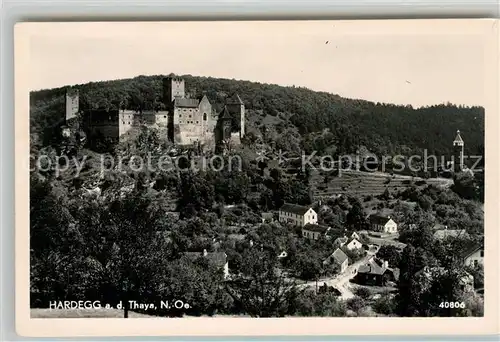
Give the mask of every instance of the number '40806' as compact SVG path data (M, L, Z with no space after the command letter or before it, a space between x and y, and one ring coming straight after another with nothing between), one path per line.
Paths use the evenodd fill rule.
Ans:
M465 308L465 303L463 302L441 302L439 306L441 308Z

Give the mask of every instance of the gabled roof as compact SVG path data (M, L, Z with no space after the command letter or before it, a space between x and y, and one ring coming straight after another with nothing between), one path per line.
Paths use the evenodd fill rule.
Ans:
M358 239L354 238L350 238L348 242L347 241L347 245L348 245L355 241L359 243L360 244L362 244Z
M348 260L348 256L340 249L338 248L332 253L331 257L334 261L336 263L340 265L341 264Z
M239 95L235 93L231 96L227 98L226 103L229 104L236 104L240 105L244 104Z
M223 252L211 252L213 253L208 253L207 256L206 256L209 261L216 266L217 266L221 267L225 265L227 261L227 255Z
M382 216L374 214L373 214L369 216L369 219L370 223L380 225L385 225L391 218L388 216Z
M190 259L195 260L201 257L206 257L210 263L211 263L216 266L221 267L225 265L227 260L227 255L223 252L209 252L204 256L204 252L185 252L184 255Z
M382 275L388 270L393 271L386 267L385 268L383 263L378 260L374 258L372 258L365 264L359 267L358 272L359 273L364 273L378 275Z
M279 208L280 211L292 213L300 215L304 215L311 207L303 206L295 204L288 203L284 203L280 209Z
M341 246L345 244L348 240L348 238L344 236L345 237L340 237L336 239L335 238L334 244L337 244Z
M224 106L224 107L220 113L219 114L219 118L224 119L232 119L232 117L229 112L226 106Z
M305 230L313 232L326 233L330 228L327 226L320 225L314 224L308 224L303 227L303 230Z
M461 253L461 257L464 259L465 259L470 256L476 252L484 249L484 246L481 244L473 243L475 244L472 244Z
M469 236L466 230L462 229L463 230L443 229L435 231L434 235L433 235L435 239L445 239L451 237L455 237L455 238L459 237L463 237L465 238Z
M458 130L457 129L457 134L454 141L454 145L456 143L463 143L463 140L460 135L460 131Z
M174 101L174 105L175 107L188 108L197 108L199 105L199 101L198 99L184 98L176 98Z

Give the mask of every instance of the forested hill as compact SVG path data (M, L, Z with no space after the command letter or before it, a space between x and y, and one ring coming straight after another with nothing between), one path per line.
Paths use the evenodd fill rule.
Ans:
M192 97L206 94L218 109L227 95L237 92L245 103L247 110L247 130L251 138L262 137L266 143L274 142L277 147L294 151L297 147L324 152L333 146L336 153L353 153L361 144L376 154L422 152L423 148L437 155L451 155L452 143L458 128L464 140L466 154L482 154L484 150L484 107L467 107L444 104L420 108L350 99L324 92L317 92L301 87L289 87L245 81L185 75L186 90ZM140 76L130 79L96 82L72 86L80 90L80 108L98 107L111 108L119 107L133 109L161 107L161 93L162 75L154 76ZM31 92L31 117L32 133L43 133L47 126L53 125L59 114L64 111L64 92L68 87Z

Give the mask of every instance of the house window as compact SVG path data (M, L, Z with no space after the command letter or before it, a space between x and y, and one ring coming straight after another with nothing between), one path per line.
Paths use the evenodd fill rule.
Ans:
M477 267L478 265L478 260L474 259L473 262L474 267Z
M205 112L203 115L203 120L206 121L207 119L207 115Z
M199 124L199 121L196 121L196 124Z
M164 118L167 118L167 116L164 116Z
M484 251L480 251L480 257L484 257Z

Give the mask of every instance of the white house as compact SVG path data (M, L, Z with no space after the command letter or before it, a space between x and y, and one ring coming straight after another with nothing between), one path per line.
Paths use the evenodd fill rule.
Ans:
M346 244L346 248L349 250L354 250L362 248L362 243L356 239L352 239Z
M316 240L323 236L324 237L326 237L328 232L330 231L330 227L314 224L306 224L302 229L302 236L305 238Z
M323 265L335 264L335 265L339 267L339 273L342 273L347 269L348 265L348 257L341 249L337 248L334 252L323 261Z
M390 216L370 215L369 217L369 221L371 230L378 232L388 233L392 234L397 233L397 224Z
M317 214L310 206L303 206L289 203L285 203L279 210L279 221L283 223L290 223L297 226L303 227L307 224L317 224L318 219Z
M337 238L333 243L334 247L339 248L344 246L349 250L354 250L362 248L362 244L358 239L354 238L353 239L351 234L351 238L345 237L347 236Z
M465 251L462 255L464 261L464 265L467 266L473 266L475 267L479 265L484 265L484 249L482 245L475 245Z
M350 237L351 239L355 239L360 240L360 236L355 232L353 232Z

